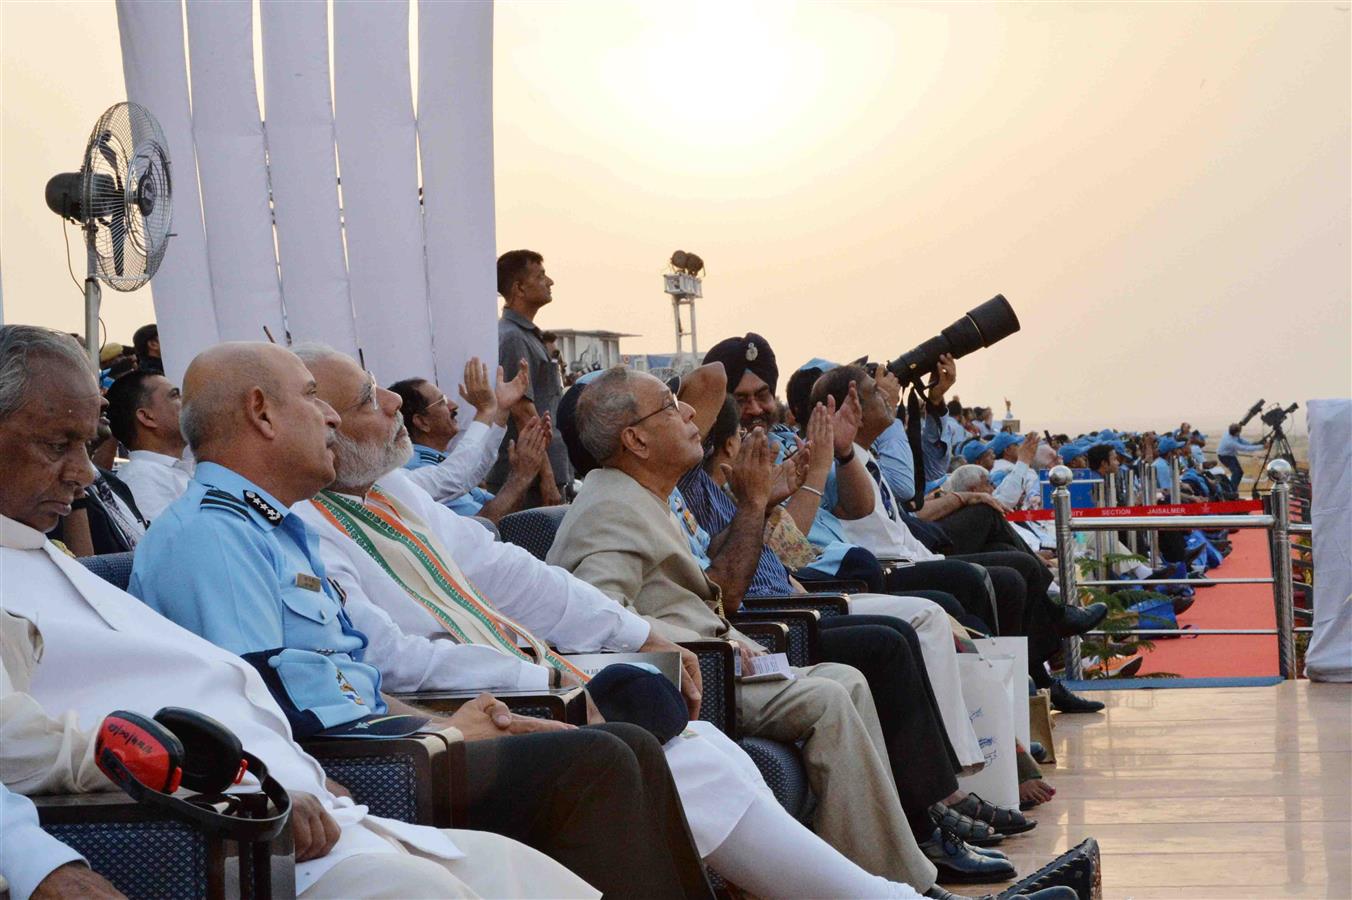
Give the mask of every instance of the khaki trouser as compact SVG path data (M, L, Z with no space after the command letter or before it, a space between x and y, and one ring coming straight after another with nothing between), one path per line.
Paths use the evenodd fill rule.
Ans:
M428 855L389 838L395 852L357 854L339 862L300 895L303 900L334 900L352 898L389 898L393 900L416 900L420 898L597 898L601 894L549 857L510 838L486 832L449 829L450 836L467 857L456 860L445 860Z
M809 781L818 801L814 830L818 835L867 872L909 884L921 893L935 884L937 871L916 843L899 802L873 700L864 677L852 667L828 662L808 668L795 668L797 680L739 684L737 697L739 717L743 733L785 742L805 741L803 752Z

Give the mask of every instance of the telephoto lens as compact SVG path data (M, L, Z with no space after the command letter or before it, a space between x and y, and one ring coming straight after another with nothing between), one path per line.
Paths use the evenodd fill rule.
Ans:
M940 356L946 353L957 359L982 348L987 347L1020 330L1020 324L1011 305L1001 293L971 310L940 333L888 363L886 367L904 383L918 380L937 366Z

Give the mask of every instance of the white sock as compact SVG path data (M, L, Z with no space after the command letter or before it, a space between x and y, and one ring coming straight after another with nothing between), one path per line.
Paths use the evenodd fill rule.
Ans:
M909 886L869 874L798 822L774 800L759 796L721 845L705 857L710 866L728 880L752 894L766 899L799 897L828 898L916 898L923 896Z
M1144 580L1152 574L1152 570L1147 566L1138 563L1134 565L1130 574L1136 578Z

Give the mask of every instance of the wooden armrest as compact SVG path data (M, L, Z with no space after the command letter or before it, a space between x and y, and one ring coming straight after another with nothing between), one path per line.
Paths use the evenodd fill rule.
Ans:
M787 653L789 641L789 626L781 621L769 619L761 619L738 616L736 622L737 630L758 641L768 653Z
M749 635L755 636L747 628L753 623L770 622L783 625L787 630L785 644L772 652L787 652L791 666L808 667L820 661L820 627L821 613L815 609L773 609L738 613L733 619L735 626Z
M836 593L847 594L868 592L868 584L864 581L856 579L804 579L800 577L799 581L811 592L818 593Z
M426 732L403 738L378 738L320 739L303 742L303 748L320 762L333 779L351 791L355 801L369 806L373 814L439 827L453 827L457 820L456 810L465 804L466 769L463 743L438 732ZM353 766L372 763L378 767L380 758L390 758L390 765L411 763L408 781L403 787L412 794L399 796L392 807L389 798L369 795L365 784ZM382 787L391 781L388 776L377 780ZM410 800L415 810L411 813L403 808Z
M849 613L849 598L842 593L815 592L800 594L773 595L743 598L741 606L742 611L759 613L763 611L791 609L808 610L817 610L825 617L836 615L844 615Z
M582 688L574 686L540 691L494 691L492 695L519 714L565 722L576 725L585 725L587 720L585 696ZM446 691L396 694L399 699L439 715L448 716L455 712L463 704L476 698L483 691Z
M735 741L738 736L738 728L734 666L734 649L731 642L723 640L681 641L679 645L695 654L698 658L703 681L703 700L701 706L700 718L713 724Z

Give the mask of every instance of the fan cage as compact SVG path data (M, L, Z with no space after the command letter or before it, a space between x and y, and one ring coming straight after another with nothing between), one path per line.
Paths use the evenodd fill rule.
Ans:
M132 291L146 284L158 269L167 245L172 218L172 188L167 143L155 118L141 105L124 101L107 109L91 131L83 164L82 203L86 239L94 271L102 281L118 291Z

